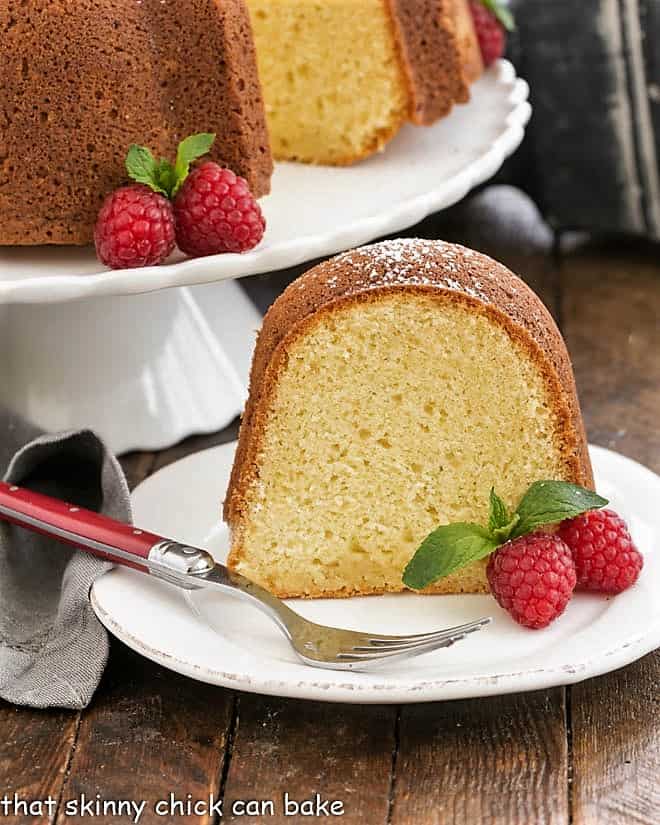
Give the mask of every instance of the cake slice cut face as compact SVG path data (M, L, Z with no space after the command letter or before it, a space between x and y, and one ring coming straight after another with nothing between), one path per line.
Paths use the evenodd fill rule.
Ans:
M280 596L323 597L401 591L402 571L423 538L439 524L458 521L486 523L489 492L493 485L506 503L515 504L532 481L557 478L590 487L593 483L569 357L552 318L532 291L504 267L476 252L439 242L406 240L384 243L339 256L310 270L284 292L266 316L255 354L249 398L224 511L233 536L229 565ZM478 562L436 583L433 592L486 592L485 562Z
M273 151L277 159L339 165L352 163L382 148L407 120L428 125L449 112L455 103L469 100L469 82L476 77L467 52L471 46L478 50L473 29L459 26L462 0L330 0L320 3L309 0L248 0L252 19Z

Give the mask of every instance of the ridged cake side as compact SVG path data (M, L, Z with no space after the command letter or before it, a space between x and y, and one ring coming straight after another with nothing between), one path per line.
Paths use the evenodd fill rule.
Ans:
M410 120L419 125L429 125L449 113L455 103L466 102L469 98L469 81L463 67L461 49L457 34L458 4L460 0L387 0L394 25L406 75L408 79L410 102Z
M351 581L345 587L330 566L334 543L315 532L325 510L315 511L316 501L329 483L317 483L334 457L319 453L318 463L310 462L315 431L328 442L326 430L335 421L332 447L348 446L349 453L338 463L337 494L346 480L342 473L356 471L350 449L362 450L371 463L364 490L363 514L368 522L370 486L401 502L386 519L402 517L400 546L393 550L397 567L412 554L419 529L429 530L441 520L470 520L482 516L488 495L482 483L498 483L509 497L518 496L539 470L590 487L593 481L570 362L560 332L536 295L505 267L476 252L440 242L403 240L379 244L341 255L310 270L284 292L266 315L253 360L250 391L225 507L225 517L232 530L231 564L282 595L343 595L401 589L400 577L381 564L383 585L374 580L370 539L380 527L378 523L363 527L349 543L355 570L365 569L364 585ZM319 568L311 572L324 580L298 586L304 577L269 577L268 562L255 566L255 544L248 538L258 509L266 507L266 520L281 522L267 498L254 509L265 479L271 488L276 454L285 474L310 485L310 495L292 496L289 514L295 522L301 509L310 518L309 533L319 552ZM471 500L442 507L444 477L459 489L463 483L460 458L446 450L438 460L448 463L443 474L421 484L444 427L436 418L450 413L448 425L464 433L454 444L473 443L481 427L490 434L483 450L492 478L464 487L478 492L479 508ZM474 592L486 588L482 564L440 582L433 592ZM400 488L379 477L382 462L400 468L398 448L408 450L401 477L407 489L425 488L418 508ZM525 419L519 437L531 444L545 444L541 455L530 455L526 471L516 465L528 459L515 449L518 413ZM469 399L457 421L441 390L449 386ZM406 335L418 353L409 364L410 376L395 369L398 357L411 358L400 345ZM288 431L304 439L284 461L282 437ZM388 404L384 417L394 439L378 436L379 414L373 405ZM430 354L441 335L445 338L438 357L449 359L447 369ZM374 362L368 341L376 344L383 367ZM387 509L378 498L373 505L382 520ZM287 569L294 570L299 560L287 555ZM476 365L487 373L482 391ZM327 387L338 387L336 407ZM308 393L307 402L292 399L295 393ZM321 395L330 403L317 409L317 397ZM369 388L386 393L369 400ZM383 535L391 537L390 523L385 522ZM269 435L276 422L275 448ZM278 547L268 551L275 565ZM515 403L499 403L516 393ZM296 542L307 530L303 521ZM503 466L515 456L513 469ZM506 446L498 456L500 439Z
M91 242L98 209L107 194L126 180L124 161L130 143L147 144L157 156L173 157L179 140L194 132L215 132L217 136L210 158L246 177L257 197L269 191L272 163L249 17L242 0L192 0L186 3L151 0L102 3L97 0L0 2L0 112L4 118L0 146L0 244L83 244Z

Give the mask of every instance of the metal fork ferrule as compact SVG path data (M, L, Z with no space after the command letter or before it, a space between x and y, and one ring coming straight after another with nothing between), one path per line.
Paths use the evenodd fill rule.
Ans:
M164 540L154 545L149 552L148 558L150 562L166 568L176 573L195 576L201 576L213 569L215 563L213 558L207 551L169 540Z

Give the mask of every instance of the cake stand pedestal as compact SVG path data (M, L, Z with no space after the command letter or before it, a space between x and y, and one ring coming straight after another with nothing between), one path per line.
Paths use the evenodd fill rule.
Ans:
M162 449L190 434L216 431L231 422L242 409L245 399L250 356L261 316L236 281L198 287L170 289L143 295L118 296L55 304L20 304L0 306L0 402L47 432L90 427L100 434L113 451L120 453L135 449Z

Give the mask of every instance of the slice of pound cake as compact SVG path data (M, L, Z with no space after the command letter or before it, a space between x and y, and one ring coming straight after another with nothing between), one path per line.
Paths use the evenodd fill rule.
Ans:
M351 163L379 150L407 120L427 126L448 113L454 104L469 99L469 84L482 72L481 55L466 0L331 0L321 3L310 0L249 0L273 152L277 159L339 165Z
M315 267L289 286L267 313L255 352L249 396L224 512L231 531L230 566L282 597L333 597L401 591L403 569L428 532L447 522L487 522L489 491L494 486L505 501L516 504L531 482L553 478L592 488L593 480L570 360L559 330L538 297L504 266L475 251L437 241L408 239L386 242L348 252ZM431 592L486 592L485 559L440 580Z

